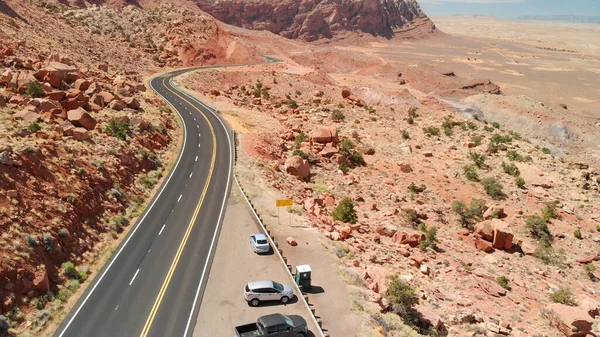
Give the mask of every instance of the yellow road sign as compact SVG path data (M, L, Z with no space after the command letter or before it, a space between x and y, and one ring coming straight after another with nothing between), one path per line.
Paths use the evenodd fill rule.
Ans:
M278 200L276 201L276 205L277 207L292 206L293 204L293 199L281 199L283 200Z

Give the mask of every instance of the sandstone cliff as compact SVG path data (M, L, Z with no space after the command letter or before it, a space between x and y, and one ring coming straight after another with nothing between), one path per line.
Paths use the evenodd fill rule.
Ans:
M388 38L396 36L409 37L418 37L427 35L435 31L435 26L423 12L415 0L368 0L364 1L352 0L345 1L341 0L262 0L258 1L226 0L221 1L209 0L197 0L198 6L222 22L249 29L260 30L267 30L288 38L312 41L322 38L331 38L337 33L348 31L359 31Z

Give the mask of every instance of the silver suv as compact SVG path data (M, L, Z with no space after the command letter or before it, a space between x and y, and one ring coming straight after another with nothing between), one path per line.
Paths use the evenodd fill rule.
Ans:
M291 285L285 285L272 281L258 281L256 282L251 282L246 285L244 293L244 299L252 306L258 306L263 301L280 301L284 304L288 303L290 299L291 299L295 296Z

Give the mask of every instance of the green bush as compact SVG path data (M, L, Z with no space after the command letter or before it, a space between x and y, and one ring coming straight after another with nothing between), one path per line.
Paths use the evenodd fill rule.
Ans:
M332 214L333 219L337 221L341 221L347 223L353 224L357 222L357 216L356 212L354 208L354 203L349 197L344 197L340 202Z
M542 153L549 155L552 153L551 150L545 147L544 147L541 149Z
M550 202L545 204L545 206L541 211L543 219L546 221L548 221L552 219L557 219L558 215L556 211L557 209L557 204L554 202Z
M478 168L483 169L481 168L486 168L487 166L485 163L486 160L486 156L477 152L473 151L469 151L469 156L470 158Z
M340 162L338 169L339 167L339 170L343 172L345 174L347 174L349 170L349 169L345 162L344 164L343 161L341 164Z
M339 154L347 158L352 166L362 166L366 164L363 157L361 153L355 150L355 146L353 142L347 139L348 140L344 140L340 143L339 150Z
M419 300L416 291L405 281L397 275L389 276L389 284L388 288L384 294L384 296L390 304L390 310L400 316L406 323L411 324L415 322L417 317L414 307L418 304Z
M434 226L430 228L424 223L419 224L419 230L420 230L425 234L425 238L423 241L419 242L419 246L422 251L426 251L429 247L430 248L434 250L438 250L437 243L438 245L437 232L437 227Z
M473 230L475 225L478 221L482 220L483 211L483 207L484 201L477 199L473 199L469 208L463 201L453 201L452 206L452 211L458 215L462 227Z
M126 140L130 132L130 126L128 122L119 122L114 119L110 119L104 131L112 136L124 141Z
M453 122L449 120L445 120L442 124L442 128L446 136L452 136L453 134L453 130L454 126L455 126Z
M487 151L488 153L492 153L493 154L498 153L499 149L499 148L498 144L491 141L488 144Z
M520 172L516 165L512 164L514 163L507 164L504 162L503 161L501 165L505 173L506 173L509 175L516 177L520 175Z
M584 266L584 273L591 281L596 282L598 281L598 279L595 274L595 272L597 268L592 264L587 264L585 265Z
M479 181L479 177L477 171L475 167L471 165L467 165L463 167L463 171L464 175L467 180L477 182Z
M418 108L416 107L411 107L408 112L408 117L413 119L418 117L419 115L417 114Z
M33 98L39 98L44 97L45 93L45 92L42 86L38 83L34 82L31 82L27 84L26 94L32 97Z
M308 155L304 152L301 150L297 149L293 151L292 156L299 156L303 158L304 159L308 159Z
M515 181L516 181L516 184L518 188L523 189L524 189L526 184L525 180L521 177L517 177Z
M493 122L492 125L494 128L498 129L500 128L500 124L497 122Z
M37 247L38 244L37 237L34 235L27 234L26 236L26 240L29 247Z
M411 227L415 227L419 222L420 220L417 212L413 209L404 209L403 212L407 222Z
M503 136L499 134L495 134L491 137L490 141L496 143L501 144L499 143L506 144L510 144L512 141L513 140L511 136L508 135L504 136Z
M407 140L411 139L410 135L409 134L406 130L402 130L401 132L402 138L403 140Z
M501 199L505 196L502 190L503 187L495 178L491 177L490 178L486 178L481 181L481 183L483 186L487 194L491 197L496 200Z
M600 225L597 225L596 229L598 233L599 231L600 233Z
M565 287L558 287L560 288L554 291L554 292L550 294L549 298L551 302L558 303L570 306L577 306L577 303L574 296L572 292L569 288Z
M525 227L529 232L530 235L544 244L549 244L552 240L552 235L545 219L538 214L527 217Z
M509 279L504 276L501 276L496 279L496 282L505 289L510 291L512 289L509 283Z
M544 264L549 265L555 266L561 268L565 266L566 255L563 249L556 250L548 244L543 243L538 246L534 252L533 256L541 260Z
M525 161L524 157L516 151L512 150L508 150L510 151L507 151L507 158L512 161L523 162Z
M61 266L62 272L64 275L72 279L79 279L80 275L79 273L72 262L63 262Z
M423 128L423 132L429 137L434 136L439 136L439 132L440 132L439 128L431 126Z
M40 124L36 122L33 123L32 123L28 126L28 130L32 133L35 133L41 130L42 128Z
M580 240L584 239L583 238L582 234L580 229L576 229L574 232L574 237Z
M67 229L63 228L61 228L58 232L58 236L62 238L64 238L68 236L69 235L69 231Z
M466 123L468 124L467 125L470 130L477 130L478 128L478 127L474 122L470 121Z
M295 149L299 149L301 146L302 142L304 142L307 138L306 134L302 131L295 137L294 143L294 147Z
M471 142L476 146L478 146L482 144L483 137L479 135L476 135L471 137Z
M341 121L345 120L345 116L344 113L337 109L333 110L331 117L332 120L337 121Z
M485 131L490 132L494 132L495 130L494 128L489 126L490 125L485 125L484 128Z

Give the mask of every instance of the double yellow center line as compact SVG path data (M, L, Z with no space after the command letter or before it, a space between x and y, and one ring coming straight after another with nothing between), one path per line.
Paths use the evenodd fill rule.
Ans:
M166 86L166 78L163 78L162 83L165 88L178 97L189 104L194 109L199 112L206 121L210 129L213 140L213 151L207 180L198 203L182 240L163 283L142 331L139 337L147 337L170 282L174 273L193 228L210 184L216 159L216 147L217 145L216 136L212 125L205 114L194 106L191 102Z

